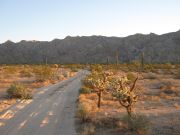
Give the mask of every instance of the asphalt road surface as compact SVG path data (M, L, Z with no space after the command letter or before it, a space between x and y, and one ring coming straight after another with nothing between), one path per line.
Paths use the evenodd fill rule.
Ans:
M0 135L76 135L74 123L75 110L77 97L78 97L78 92L81 85L81 80L84 75L85 75L84 71L80 71L77 75L69 79L50 86L41 88L37 90L37 92L34 96L33 100L26 100L22 101L8 109L7 111L0 116Z

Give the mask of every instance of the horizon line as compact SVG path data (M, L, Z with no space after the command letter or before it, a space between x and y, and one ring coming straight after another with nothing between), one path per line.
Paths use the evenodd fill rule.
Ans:
M14 41L10 39L5 40L7 41L1 42L0 43L1 44L3 44L7 42L18 43L23 42L21 41L30 42L50 42L54 40L63 40L67 38L68 37L94 37L92 36L101 37L113 37L120 38L124 38L135 35L139 34L142 35L148 35L153 34L159 36L171 33L174 33L180 31L180 29L176 31L165 32L167 33L158 34L153 32L149 32L148 34L140 33L128 34L130 35L124 36L112 36L98 35L99 34L95 35L88 35L90 36L86 35L83 35L79 36L81 35L74 36L68 35L63 38L58 38L56 37L51 40L36 40L32 39L32 40L23 39L18 41Z

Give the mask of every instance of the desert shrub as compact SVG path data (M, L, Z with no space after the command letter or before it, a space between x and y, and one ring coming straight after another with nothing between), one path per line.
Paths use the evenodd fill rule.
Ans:
M33 71L36 77L37 81L41 81L39 82L51 79L55 76L55 73L51 67L47 66L36 66L38 67L34 67Z
M180 67L178 70L177 68L177 73L175 78L178 79L180 79Z
M136 77L133 73L129 72L131 73L127 73L127 79L131 81L133 81L137 78Z
M173 90L168 89L163 91L164 93L169 95L174 94L176 94L174 90Z
M134 131L143 135L145 135L149 134L150 126L150 120L144 115L140 114L136 115L138 114L133 114L130 118L129 115L125 115L122 119L123 122L127 124L129 129L132 131Z
M20 73L22 77L32 77L33 75L31 70L29 69L23 69Z
M16 66L5 66L4 69L4 73L7 74L14 74L18 72L18 67Z
M72 67L71 70L73 72L78 72L78 69L74 67Z
M63 75L66 79L69 75L69 72L64 72Z
M176 87L174 85L171 81L163 81L165 82L161 82L158 87L159 89L164 90L172 90Z
M173 67L174 66L170 63L167 63L163 65L163 68L166 69L172 69Z
M150 72L144 75L143 76L144 79L157 79L157 77L155 73Z
M91 78L95 78L96 77L92 75L94 74L90 74L86 76L82 81L83 85L86 87L90 88L91 86L91 82L89 80L90 76Z
M93 73L95 71L98 72L102 72L103 68L102 66L97 64L98 65L91 65L90 69Z
M77 115L82 122L86 122L87 121L90 119L90 113L91 109L88 105L80 103L78 106Z
M80 94L88 94L92 92L93 91L89 88L84 86L80 89L79 93L80 91Z
M80 132L80 135L93 135L95 131L95 126L91 123L87 123L83 125L82 125L81 129L82 128Z
M144 67L144 71L149 72L153 72L155 70L152 64L145 64Z
M57 64L53 64L49 66L51 66L51 68L59 68L59 65Z
M138 71L140 69L141 63L139 61L135 60L130 64L128 64L128 69L131 71Z
M17 98L24 99L28 99L32 98L32 95L30 90L26 88L21 84L13 84L10 86L11 87L7 89L7 93L10 98Z

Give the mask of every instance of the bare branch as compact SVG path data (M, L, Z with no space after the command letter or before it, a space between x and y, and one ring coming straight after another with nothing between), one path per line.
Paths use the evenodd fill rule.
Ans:
M120 82L120 86L123 91L124 89L124 85L123 87L122 79Z
M138 75L134 82L130 90L131 93L134 89L136 85L137 79L138 81Z
M125 105L123 101L122 103L122 100L119 100L119 103L124 107L128 107L130 105Z

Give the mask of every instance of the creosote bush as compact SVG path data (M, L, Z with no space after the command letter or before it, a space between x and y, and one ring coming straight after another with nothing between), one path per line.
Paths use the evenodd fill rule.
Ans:
M28 99L32 98L32 95L30 90L26 88L21 84L15 84L17 83L13 84L12 84L8 90L7 88L7 93L10 98L17 98L24 99Z
M137 78L136 77L133 73L129 72L128 74L127 72L127 79L132 82L133 81Z
M43 81L52 79L55 75L55 73L51 67L46 65L40 65L42 66L38 66L33 69L33 71L36 77L37 81L43 82Z
M180 67L178 70L177 68L177 73L175 78L178 79L180 79Z
M87 123L85 124L80 128L82 128L80 134L81 135L93 135L95 131L95 126L91 123Z
M89 88L84 86L79 90L80 94L88 94L92 92L93 91Z
M143 76L144 79L157 79L157 75L154 73L151 72L147 73L144 75Z
M31 70L27 68L24 68L20 73L22 77L32 77L33 75Z
M18 72L18 66L5 66L4 69L4 73L7 74L14 74Z
M90 116L90 114L91 108L85 104L80 103L78 106L77 115L82 122L87 122L89 120Z
M139 114L133 114L130 118L129 115L125 115L122 119L123 122L127 124L129 129L132 131L134 131L142 135L147 135L149 134L150 126L151 125L150 121L145 115Z
M72 67L71 70L73 72L78 72L78 68Z

